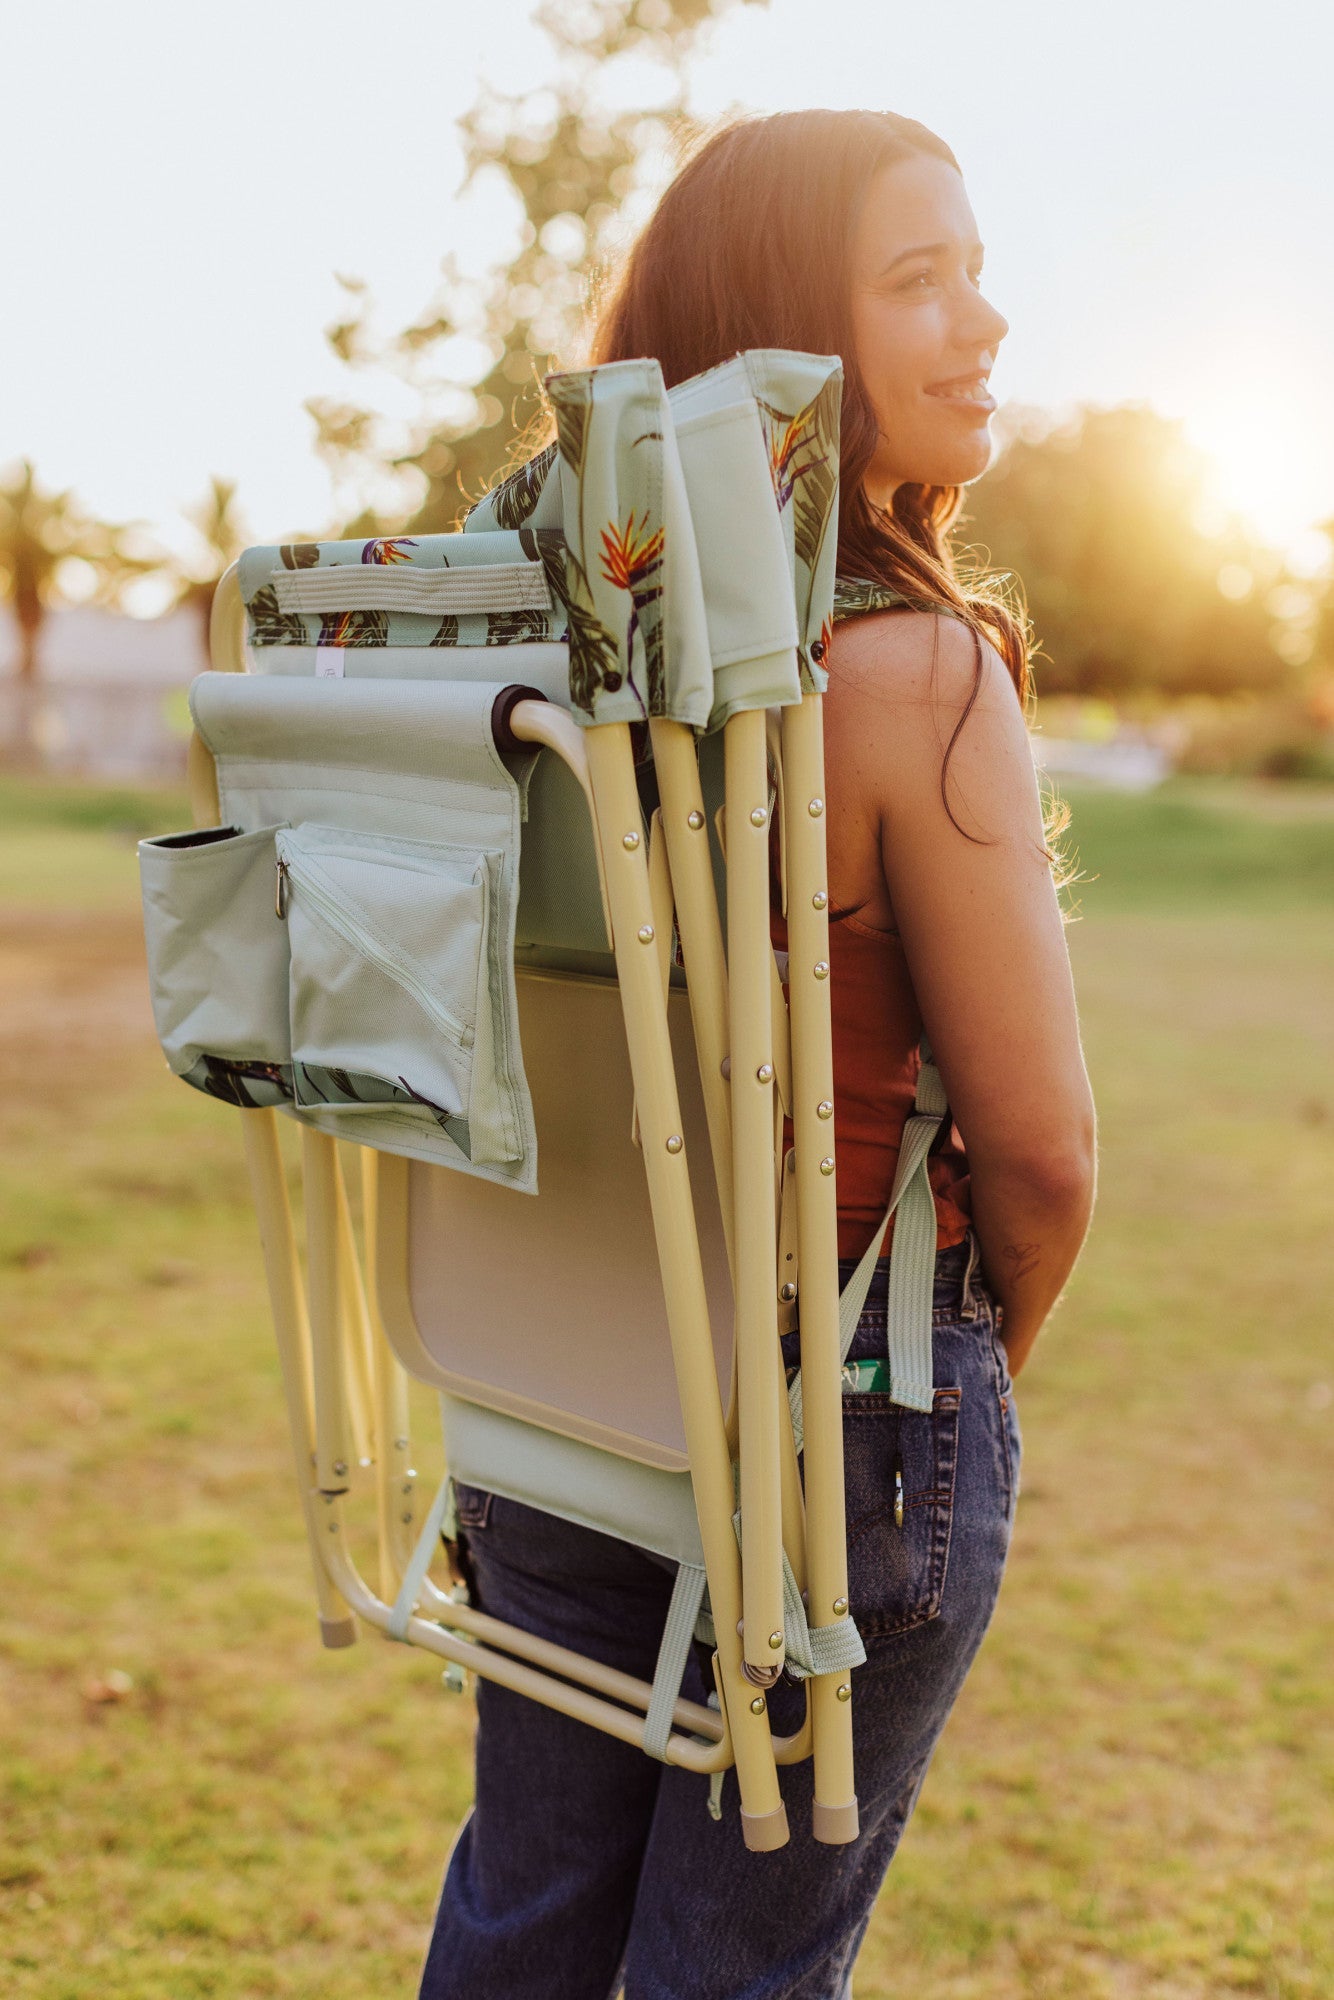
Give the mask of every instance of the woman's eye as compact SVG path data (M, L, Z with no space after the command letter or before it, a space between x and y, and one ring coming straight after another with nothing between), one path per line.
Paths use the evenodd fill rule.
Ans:
M926 288L933 281L934 273L929 270L923 270L912 274L902 280L899 287L900 291L912 291Z

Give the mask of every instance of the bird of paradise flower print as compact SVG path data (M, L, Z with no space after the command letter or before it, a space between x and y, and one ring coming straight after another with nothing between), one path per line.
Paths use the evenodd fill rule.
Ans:
M409 552L417 546L413 538L400 537L391 539L373 539L366 542L363 548L361 559L363 564L390 565L410 562L412 558Z
M377 610L350 610L324 614L321 618L317 644L321 647L339 648L384 647L388 641L388 614Z
M794 515L795 554L813 576L820 550L835 512L837 496L837 454L841 389L839 378L833 376L814 399L791 417L761 400L760 407L769 441L771 475L780 512L795 498Z
M637 528L633 508L622 529L612 522L601 530L602 574L605 580L630 596L630 613L626 628L625 657L627 667L632 663L635 632L642 632L649 675L649 711L659 713L662 676L662 640L660 626L641 622L641 614L662 597L661 567L665 541L665 529L660 526L650 531L647 510Z

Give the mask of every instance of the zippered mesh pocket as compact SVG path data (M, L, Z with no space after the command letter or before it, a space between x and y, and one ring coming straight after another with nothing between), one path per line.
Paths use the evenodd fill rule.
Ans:
M486 850L307 825L278 837L276 891L285 915L291 954L291 1034L296 1108L337 1114L353 1138L358 1117L392 1118L407 1130L439 1130L469 1159L514 1157L495 1146L491 1120L475 1116L489 1080L474 1065L479 1011L491 1005L487 985L491 858Z

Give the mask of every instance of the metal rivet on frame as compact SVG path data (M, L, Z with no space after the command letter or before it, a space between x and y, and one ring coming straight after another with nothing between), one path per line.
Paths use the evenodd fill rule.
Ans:
M841 1702L848 1702L851 1698L851 1688L849 1683L844 1683L839 1685L836 1691L837 1699Z
M751 811L750 816L751 823L758 828L762 827L766 824L768 816L766 808L756 807Z
M826 891L821 890L814 893L812 900L813 907L819 911L825 910L828 904L828 895Z
M752 1713L758 1716L764 1713L766 1705L765 1700L763 1696L756 1696L750 1703L750 1709Z
M834 1170L834 1159L830 1156L822 1159L820 1163L820 1170L822 1174L827 1177L833 1174Z
M649 924L640 927L637 934L640 942L646 945L653 942L655 935L654 927Z
M699 809L694 809L687 815L687 824L693 830L697 831L702 829L705 824L705 816Z
M671 1134L665 1142L667 1152L673 1155L679 1154L683 1147L683 1137L678 1134Z
M784 1635L782 1631L776 1630L769 1635L769 1645L771 1649L776 1650L783 1646Z
M835 1616L842 1616L846 1614L848 1609L848 1601L846 1597L840 1597L834 1600L832 1608Z
M786 1303L791 1303L797 1296L797 1286L790 1281L785 1283L780 1289L779 1298Z
M818 1117L823 1120L827 1120L832 1116L834 1107L831 1100L826 1099L820 1101L816 1108Z
M346 1462L340 1460L335 1462L333 1467L335 1474L341 1477L345 1475L348 1469Z
M824 808L824 802L821 798L817 797L809 801L808 811L813 818L818 818L823 814Z
M827 978L829 974L829 965L827 961L820 960L815 963L813 969L814 975L817 980L822 980Z
M765 1062L760 1065L756 1073L758 1082L766 1085L772 1082L774 1077L774 1069L771 1063Z
M623 836L623 847L631 852L639 847L641 837L638 832L630 831Z

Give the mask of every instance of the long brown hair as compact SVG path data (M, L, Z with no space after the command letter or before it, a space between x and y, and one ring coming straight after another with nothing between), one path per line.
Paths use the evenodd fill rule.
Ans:
M1026 708L1030 692L1027 623L983 576L960 578L948 534L961 509L963 488L900 485L889 511L872 503L863 483L880 439L876 414L856 360L851 321L850 244L869 182L884 168L924 153L958 166L949 146L918 122L887 112L808 110L742 119L712 133L682 166L636 241L596 322L591 359L598 364L647 355L659 359L668 388L749 348L785 347L841 356L843 366L838 574L885 585L910 605L954 616L996 647ZM982 654L977 644L974 688L949 747L954 743L981 686Z

